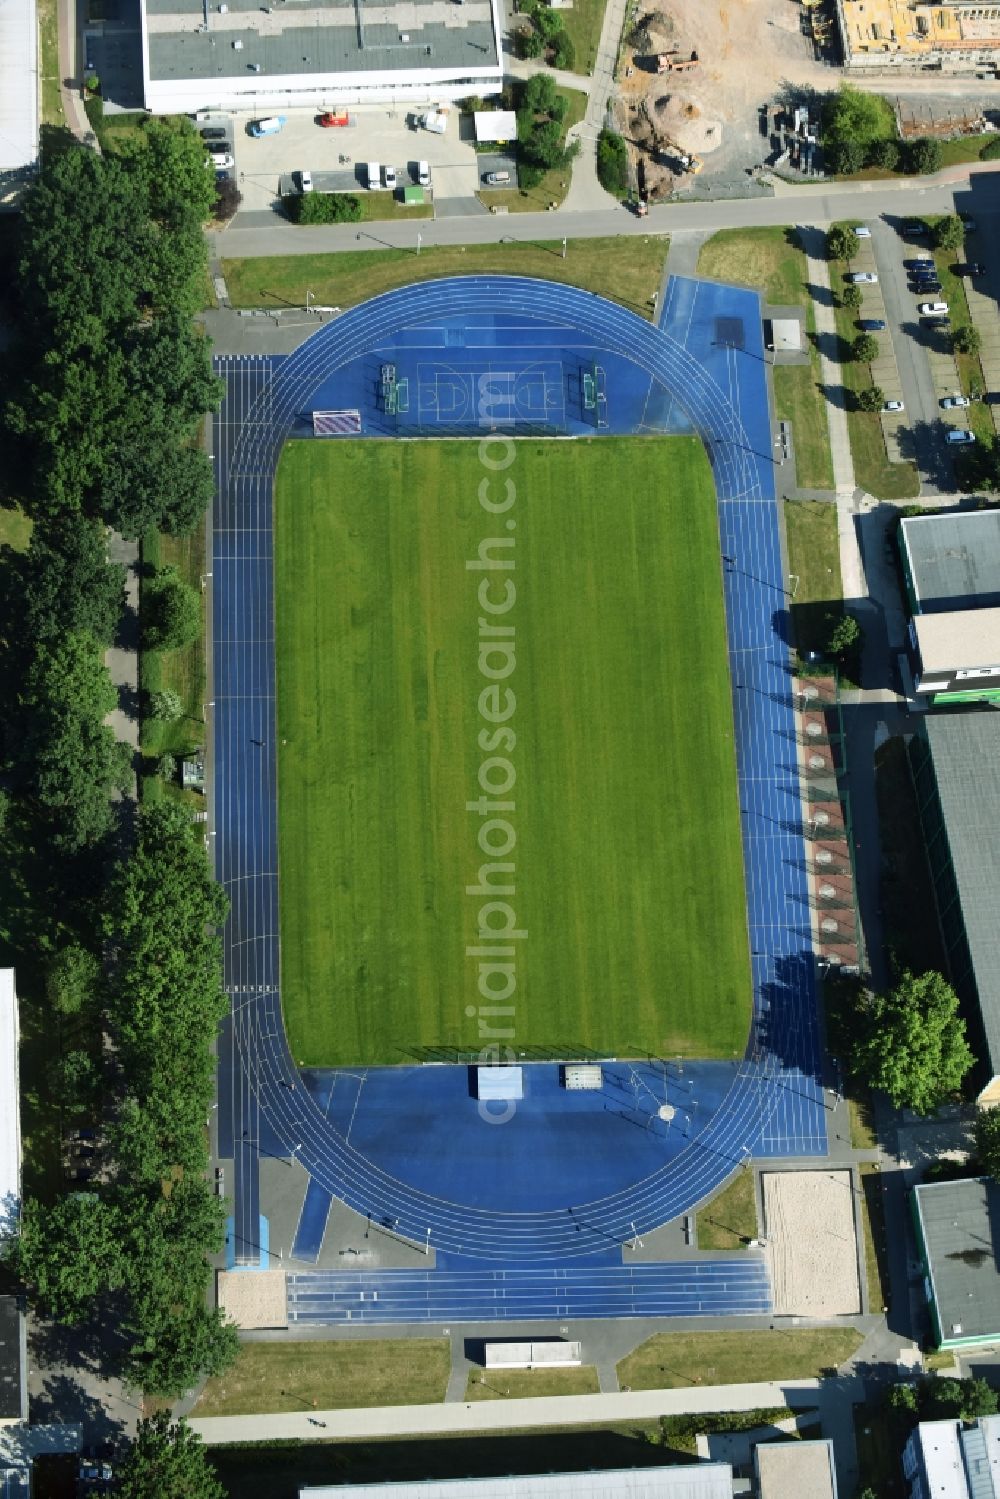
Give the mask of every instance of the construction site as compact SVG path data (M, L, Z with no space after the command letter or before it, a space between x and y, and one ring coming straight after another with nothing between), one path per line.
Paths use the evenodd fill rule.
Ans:
M830 0L728 0L724 5L700 0L672 0L662 8L640 12L627 30L619 77L618 125L629 147L632 184L640 204L659 201L692 187L700 172L738 171L763 157L757 114L762 100L770 100L778 91L799 86L806 90L827 90L836 85L830 69L836 58L834 13ZM812 160L805 153L792 164L808 171Z

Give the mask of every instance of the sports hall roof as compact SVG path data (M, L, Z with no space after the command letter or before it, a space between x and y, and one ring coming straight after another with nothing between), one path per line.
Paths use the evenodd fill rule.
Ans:
M4 197L12 184L32 171L37 163L39 146L37 25L35 0L0 0L0 178Z
M1000 1247L1000 1187L986 1177L920 1185L914 1192L942 1343L991 1339L1000 1333L1000 1274L997 1263L997 1252Z
M14 969L0 969L0 1240L4 1234L4 1228L18 1208L21 1189L21 1141L20 1134L17 1003L14 982Z
M388 1499L733 1499L732 1468L726 1463L703 1463L689 1466L547 1474L491 1478L362 1485L342 1485L301 1489L299 1499Z
M980 609L1000 605L1000 510L982 510L903 518L900 523L900 539L908 564L916 609L921 614L971 608Z

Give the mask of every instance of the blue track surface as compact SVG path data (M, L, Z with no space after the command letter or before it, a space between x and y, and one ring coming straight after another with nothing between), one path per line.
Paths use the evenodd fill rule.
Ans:
M671 281L661 330L589 293L515 278L464 278L392 292L328 325L279 366L252 360L222 361L228 393L215 434L219 489L215 515L214 604L217 868L233 902L225 940L226 978L234 1009L221 1049L222 1131L236 1150L236 1257L250 1263L259 1257L256 1152L297 1155L321 1189L422 1244L428 1227L436 1250L498 1266L559 1264L618 1245L686 1210L718 1187L747 1154L820 1153L825 1141L804 855L798 801L786 621L758 300L754 294L681 280ZM696 430L706 444L717 483L723 555L733 559L725 577L755 992L754 1035L718 1106L680 1150L639 1172L625 1151L621 1178L603 1180L579 1203L592 1233L582 1235L571 1214L511 1189L504 1204L479 1201L468 1180L442 1183L378 1144L378 1121L355 1112L350 1129L301 1080L285 1047L278 992L274 744L274 675L270 503L274 469L284 440L315 407L363 407L363 431L376 431L377 392L362 406L351 372L404 347L425 363L428 329L503 327L543 330L532 358L547 368L599 347L601 368L619 373L607 386L608 430ZM456 430L456 401L450 402L448 430ZM643 1310L643 1293L636 1288L630 1306ZM522 430L535 430L533 406ZM449 1306L464 1305L457 1287Z
M522 1270L444 1269L372 1273L339 1271L288 1276L289 1326L349 1321L369 1323L439 1322L445 1318L465 1322L515 1321L644 1316L712 1316L766 1314L770 1309L770 1291L763 1262L755 1256L713 1261L607 1266L580 1265L563 1268Z

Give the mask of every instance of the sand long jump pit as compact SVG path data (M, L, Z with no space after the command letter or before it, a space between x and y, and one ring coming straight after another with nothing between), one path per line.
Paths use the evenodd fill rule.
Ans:
M761 1176L768 1263L772 1282L775 1313L821 1318L855 1314L862 1310L858 1268L856 1196L850 1171L807 1170L765 1173Z

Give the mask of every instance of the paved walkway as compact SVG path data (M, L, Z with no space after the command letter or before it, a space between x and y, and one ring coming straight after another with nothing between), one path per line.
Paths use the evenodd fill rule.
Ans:
M116 642L105 652L105 664L119 696L119 705L104 721L113 729L118 740L128 744L137 757L139 744L138 696L138 661L139 549L137 541L128 541L113 532L108 541L108 561L126 566L126 604ZM135 796L135 782L130 795Z
M584 119L568 133L568 141L580 141L581 150L573 166L571 186L560 212L623 211L601 186L597 177L596 161L597 141L605 122L609 102L616 93L615 70L620 40L625 18L626 0L607 0L593 76L589 81L587 110Z
M209 1444L297 1439L361 1438L497 1431L650 1419L668 1415L748 1410L785 1405L816 1407L824 1384L818 1380L693 1387L684 1389L488 1401L343 1410L333 1410L192 1419L190 1425Z
M581 75L552 67L540 60L531 59L506 58L505 63L505 70L509 75L524 80L542 72L551 77L557 86L589 94L593 85L593 78L589 75Z
M84 110L81 94L82 71L79 65L79 44L77 0L58 0L58 61L61 99L67 128L85 144L99 152L99 144Z

